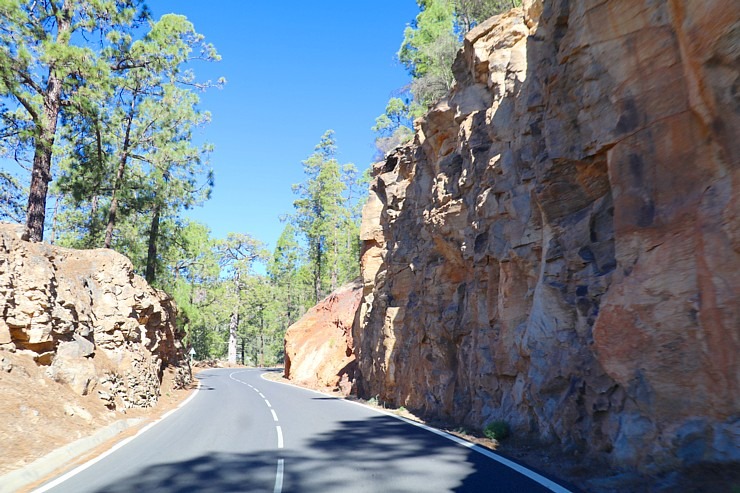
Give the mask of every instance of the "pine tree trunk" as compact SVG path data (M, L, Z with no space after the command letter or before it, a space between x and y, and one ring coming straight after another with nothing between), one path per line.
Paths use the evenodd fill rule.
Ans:
M39 132L36 138L29 194L26 225L29 233L29 237L31 241L39 242L43 240L47 197L49 184L51 180L51 165L53 148L59 112L61 105L61 80L50 74L44 99L44 110L43 121L39 123Z
M320 301L321 286L322 254L322 250L320 242L317 248L316 263L314 269L315 299L314 301L316 305Z
M136 97L132 102L127 124L123 146L115 181L113 187L104 243L104 248L111 248L113 231L115 225L118 206L118 196L117 192L121 189L127 163L128 154L130 143L130 137L132 125L136 102Z
M125 172L126 162L126 155L124 154L120 160L118 170L112 192L111 200L106 229L104 244L104 248L111 248L113 232L116 220L118 205L118 198L117 193L121 186L121 184Z
M145 277L148 283L150 284L154 283L156 276L157 246L157 241L159 232L160 214L161 205L157 202L154 207L149 237L148 251Z
M88 228L86 244L86 248L94 248L98 246L98 237L100 222L98 219L99 199L99 195L93 195L91 202L90 220L88 224Z
M260 333L259 331L260 339L260 362L259 364L260 368L264 367L264 349L265 345L264 338L264 323L263 312L264 308L262 308L260 312Z
M240 277L238 270L235 276L235 290L236 298L233 310L231 316L229 326L228 355L228 362L235 364L237 360L237 332L239 324L240 286L239 288Z
M288 292L286 307L287 320L287 324L285 328L285 332L292 323L292 311L293 299L292 278L292 274L288 281L287 288L287 294Z
M87 246L91 248L99 246L99 235L101 228L103 222L98 219L99 199L100 183L96 183L95 192L91 200L91 205L90 220L88 230L88 239ZM96 143L98 159L98 166L103 167L103 159L102 138L99 121L96 120L95 130L96 134Z
M228 356L228 362L236 364L237 360L237 331L239 323L238 302L231 315L229 326Z
M35 123L38 132L36 136L27 211L26 225L30 241L39 242L43 240L44 233L45 213L49 182L51 181L51 166L53 149L59 113L61 108L62 80L57 73L55 65L51 65L49 70L47 86L43 94L43 115L35 115ZM71 22L68 3L65 1L56 20L58 25L57 42L67 39L71 28Z
M334 246L334 259L335 259L331 268L331 291L333 292L337 289L338 285L338 271L340 262L339 253L338 239L336 235L336 229L333 240Z

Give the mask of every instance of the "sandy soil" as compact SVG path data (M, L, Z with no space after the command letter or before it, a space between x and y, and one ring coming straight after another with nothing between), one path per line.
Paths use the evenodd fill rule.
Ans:
M22 467L60 447L86 436L90 436L98 430L118 420L132 418L143 418L142 426L174 407L187 397L194 387L178 390L174 388L174 380L172 372L166 372L163 378L162 393L157 406L149 409L133 409L122 411L112 411L106 408L94 389L89 396L80 396L66 386L55 382L45 375L46 367L37 365L29 355L0 351L0 450L0 475Z

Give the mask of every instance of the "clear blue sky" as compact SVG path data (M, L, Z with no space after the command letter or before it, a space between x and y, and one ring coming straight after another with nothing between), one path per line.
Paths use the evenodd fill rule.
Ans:
M229 232L246 232L273 247L284 225L279 220L279 216L292 212L293 194L290 186L303 180L302 161L312 153L322 134L328 129L334 129L341 163L354 162L362 172L372 161L374 136L370 128L396 90L409 82L409 78L395 58L405 27L419 13L415 0L280 2L149 0L149 5L155 18L170 12L184 14L221 54L222 61L212 64L199 64L194 67L199 78L215 80L222 75L228 82L222 90L214 89L202 94L202 107L212 112L212 121L198 138L216 145L211 162L217 176L212 200L191 213L190 217L208 225L215 237L223 237Z

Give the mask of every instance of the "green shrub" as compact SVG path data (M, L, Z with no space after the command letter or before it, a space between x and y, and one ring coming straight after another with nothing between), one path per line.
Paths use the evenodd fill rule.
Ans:
M483 432L486 437L490 439L498 441L504 439L509 436L511 430L509 424L505 421L497 420L490 423L484 428Z

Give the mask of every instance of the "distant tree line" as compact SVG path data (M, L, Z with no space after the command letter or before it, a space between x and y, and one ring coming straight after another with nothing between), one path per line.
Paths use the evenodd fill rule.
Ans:
M176 256L178 260L165 288L175 296L181 313L181 322L187 328L189 342L195 350L197 359L221 358L253 365L274 365L283 361L283 338L286 330L319 300L341 285L359 276L359 218L367 179L359 175L353 164L340 164L336 157L337 148L333 131L326 131L314 151L303 163L305 181L292 186L296 197L293 214L285 215L285 225L272 253L268 252L263 244L248 234L230 234L223 240L212 239L207 226L191 222L184 230L184 241Z

